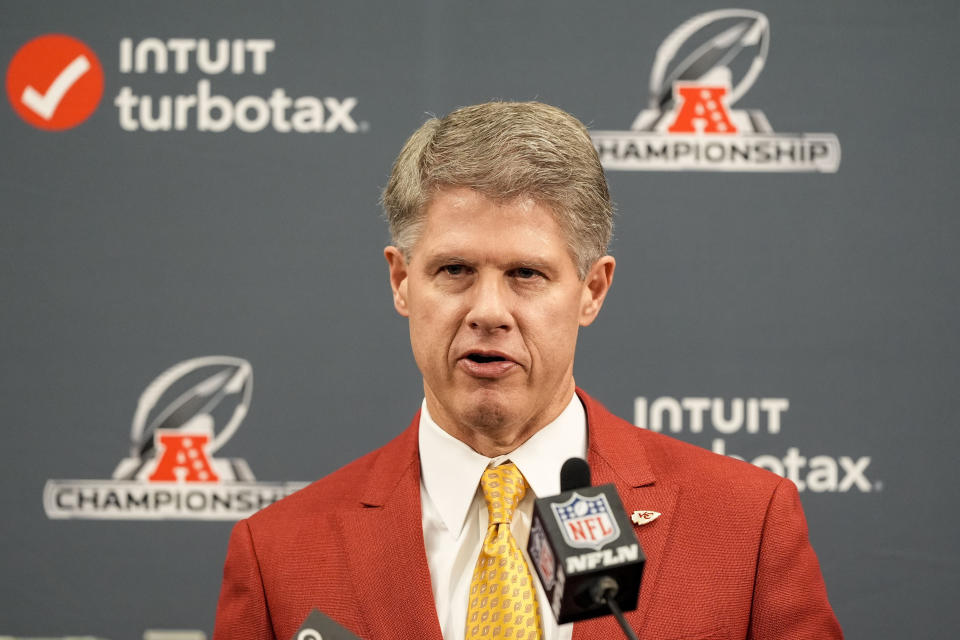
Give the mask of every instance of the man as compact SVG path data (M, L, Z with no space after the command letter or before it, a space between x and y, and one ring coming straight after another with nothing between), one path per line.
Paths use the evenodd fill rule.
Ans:
M396 311L408 319L412 351L423 378L425 401L410 427L389 444L238 524L230 540L214 639L290 639L315 607L362 638L617 638L621 633L612 617L558 626L524 555L534 497L558 494L560 465L571 456L587 458L597 484L614 482L627 510L644 509L663 514L635 530L648 558L638 605L626 618L643 640L674 638L840 638L793 483L765 471L635 427L614 416L574 385L573 366L578 329L595 320L613 281L615 260L606 254L612 226L612 208L600 163L585 128L568 113L540 103L488 103L460 109L441 119L431 119L412 135L397 159L383 198L394 244L384 249Z

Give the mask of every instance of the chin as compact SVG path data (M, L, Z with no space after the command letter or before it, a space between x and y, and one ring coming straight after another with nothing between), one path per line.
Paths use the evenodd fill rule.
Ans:
M492 392L486 392L480 393L469 399L467 405L461 413L463 424L468 425L472 428L481 431L487 431L500 429L510 421L511 413L508 408L510 404L503 393Z

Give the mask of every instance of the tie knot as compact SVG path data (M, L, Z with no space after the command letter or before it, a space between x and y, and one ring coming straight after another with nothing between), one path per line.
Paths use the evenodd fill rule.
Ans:
M526 491L526 485L524 477L513 463L509 462L500 466L486 469L481 477L481 485L487 505L490 525L506 523L510 523L517 506L524 496Z

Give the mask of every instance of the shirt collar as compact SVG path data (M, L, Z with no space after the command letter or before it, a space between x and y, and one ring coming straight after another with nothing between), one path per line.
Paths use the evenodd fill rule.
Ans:
M561 466L569 457L586 457L586 418L584 409L575 392L566 408L554 421L541 429L512 452L491 459L477 452L439 427L430 416L425 399L422 405L419 427L419 447L422 482L427 494L439 513L447 529L455 535L459 535L483 473L488 466L496 466L509 459L518 467L536 497L559 494Z

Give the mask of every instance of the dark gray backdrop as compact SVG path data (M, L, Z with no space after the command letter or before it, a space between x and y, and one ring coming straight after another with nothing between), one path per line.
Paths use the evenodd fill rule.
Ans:
M141 638L147 629L211 629L230 522L48 520L41 495L49 478L107 479L128 448L130 423L139 395L162 370L189 358L224 353L251 361L255 377L251 413L220 455L246 459L260 481L307 481L322 476L389 439L408 423L420 400L419 378L408 349L405 324L392 310L381 250L388 237L376 201L401 142L427 115L491 98L538 99L566 108L595 129L627 130L647 100L647 81L657 46L684 20L719 6L702 2L371 3L287 2L4 3L0 8L0 57L6 66L22 44L43 33L65 33L85 41L99 56L105 75L104 99L89 121L58 134L33 129L6 106L0 110L2 290L0 403L4 434L0 489L5 516L0 528L0 635ZM837 174L609 172L618 214L613 251L618 261L615 287L597 324L582 333L576 380L620 416L632 419L636 397L788 398L780 434L694 434L686 423L679 436L707 447L722 437L730 454L783 456L793 446L804 456L869 457L870 491L802 493L812 535L837 615L850 638L953 638L960 627L956 499L958 337L956 198L958 10L955 2L751 2L771 20L771 46L765 70L738 106L763 110L777 132L833 132L841 140L842 160ZM193 92L203 74L120 74L118 44L124 37L271 38L277 43L265 74L209 76L215 94L268 96L276 86L292 95L355 97L358 133L197 132L122 131L113 99L123 85L153 96Z

